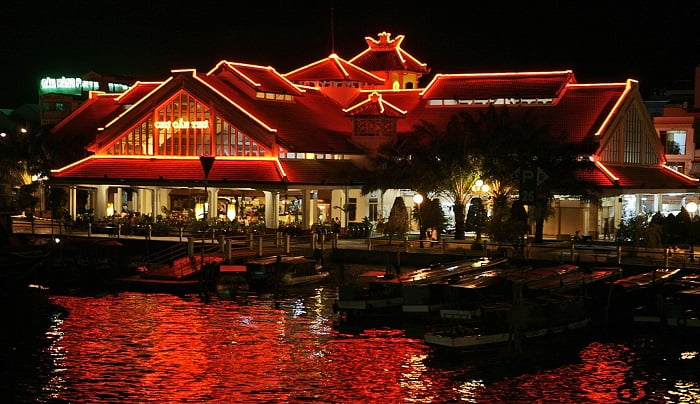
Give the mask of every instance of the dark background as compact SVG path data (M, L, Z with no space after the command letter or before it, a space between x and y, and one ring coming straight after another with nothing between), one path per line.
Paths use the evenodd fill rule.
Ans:
M367 47L363 37L376 37L381 31L405 35L402 48L432 68L431 73L470 73L572 69L579 82L640 80L643 95L649 95L653 88L671 86L675 80L693 80L695 67L700 63L700 7L696 1L633 2L619 1L598 5L592 2L520 2L475 1L413 3L383 2L262 1L254 5L237 1L72 1L45 3L14 0L13 4L5 4L0 32L2 36L0 107L13 108L24 102L37 103L38 81L45 76L80 76L90 71L149 80L161 80L168 77L171 69L192 68L205 72L222 60L273 66L279 73L285 73L334 53L348 60Z

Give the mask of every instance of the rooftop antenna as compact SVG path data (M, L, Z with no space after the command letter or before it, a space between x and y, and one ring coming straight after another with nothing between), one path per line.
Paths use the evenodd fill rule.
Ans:
M331 53L333 54L335 53L334 44L334 8L331 8Z

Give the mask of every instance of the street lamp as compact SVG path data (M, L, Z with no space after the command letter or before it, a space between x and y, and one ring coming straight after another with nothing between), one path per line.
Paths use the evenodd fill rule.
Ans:
M693 234L693 219L694 215L698 208L698 204L694 202L690 202L686 204L686 209L690 215L690 263L695 261L694 255Z
M423 248L423 237L422 224L421 217L420 206L423 201L423 197L421 194L417 193L413 195L413 201L417 206L417 211L419 230L419 244L420 248Z

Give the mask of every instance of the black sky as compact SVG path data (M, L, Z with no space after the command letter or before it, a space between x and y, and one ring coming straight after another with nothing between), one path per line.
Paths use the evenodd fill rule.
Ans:
M171 69L190 68L206 71L222 60L268 65L284 73L327 56L333 51L343 58L349 59L366 48L365 36L375 37L382 31L405 35L403 48L430 67L433 73L466 73L572 69L579 82L640 80L643 93L676 80L691 80L700 61L700 7L696 1L631 2L613 1L597 5L591 2L524 2L514 5L509 2L382 2L264 1L251 5L237 1L125 1L69 1L46 4L24 1L4 5L5 16L0 29L2 48L0 107L12 108L26 102L37 103L38 81L45 76L79 76L90 71L154 80L167 78Z

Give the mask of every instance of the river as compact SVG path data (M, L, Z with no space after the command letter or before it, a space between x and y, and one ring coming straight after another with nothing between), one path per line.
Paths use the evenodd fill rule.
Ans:
M331 309L338 292L333 285L318 285L277 296L266 294L235 300L213 299L203 302L198 295L181 296L127 292L83 296L49 295L50 302L63 309L50 312L50 326L40 334L38 343L15 347L4 366L5 402L74 403L257 403L327 403L568 402L575 403L664 402L700 402L699 341L686 335L666 335L656 332L624 332L603 338L595 334L572 348L549 348L532 357L514 362L480 356L443 354L424 344L417 331L400 326L364 325L344 326Z

